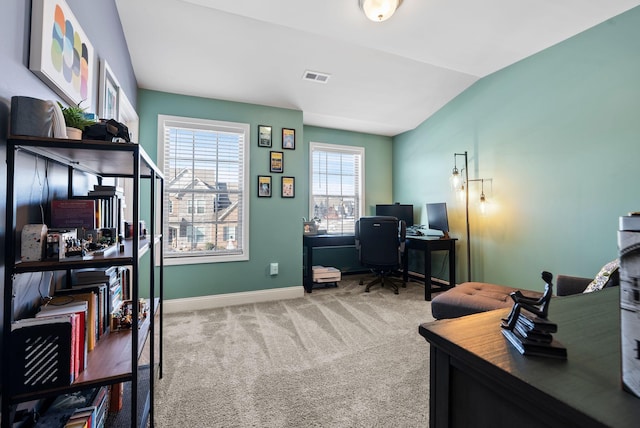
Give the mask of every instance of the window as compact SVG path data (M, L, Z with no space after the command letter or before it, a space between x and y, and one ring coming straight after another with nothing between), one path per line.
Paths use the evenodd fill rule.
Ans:
M164 232L168 239L164 256L167 264L176 264L248 260L248 205L249 201L248 158L250 125L245 124L159 115L158 120L160 145L158 156L165 175L165 190L164 197L168 215L165 216Z
M187 203L187 208L188 214L203 214L205 213L204 200L199 199L195 200L188 200ZM195 210L194 208L195 205Z
M320 229L326 229L329 234L353 234L355 229L355 221L363 214L364 176L364 148L311 142L310 147L310 185L310 217L320 218Z

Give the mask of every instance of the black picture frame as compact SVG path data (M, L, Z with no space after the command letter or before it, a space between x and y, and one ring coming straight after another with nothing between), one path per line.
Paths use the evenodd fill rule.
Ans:
M262 197L267 198L272 196L272 177L270 176L258 175L257 180L258 189L257 192L258 197Z
M295 129L287 128L282 128L282 149L285 150L295 150Z
M284 153L280 151L271 151L270 154L270 165L269 165L271 173L284 173Z
M295 177L289 176L281 176L281 198L295 198Z
M258 147L272 147L272 126L268 125L258 125Z

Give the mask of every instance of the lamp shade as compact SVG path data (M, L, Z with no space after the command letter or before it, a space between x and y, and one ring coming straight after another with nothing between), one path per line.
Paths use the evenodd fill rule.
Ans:
M369 19L375 22L381 22L386 20L391 17L402 2L402 0L359 0L360 5L368 19Z

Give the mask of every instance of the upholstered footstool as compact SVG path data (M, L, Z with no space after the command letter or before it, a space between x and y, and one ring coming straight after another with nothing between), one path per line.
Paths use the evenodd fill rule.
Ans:
M434 297L431 304L432 314L436 319L444 319L455 318L471 314L503 308L511 308L513 305L513 301L510 297L510 293L520 289L495 284L478 282L466 282ZM532 297L540 297L543 293L527 290L519 290L526 295Z

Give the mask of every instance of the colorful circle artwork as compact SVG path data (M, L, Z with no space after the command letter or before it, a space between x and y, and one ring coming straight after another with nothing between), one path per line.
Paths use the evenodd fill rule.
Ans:
M60 6L56 4L52 32L51 55L52 65L79 94L82 99L88 98L88 91L89 69L88 58L89 54L87 46L82 40L80 34L74 30L73 25L69 20L65 19L64 13Z

